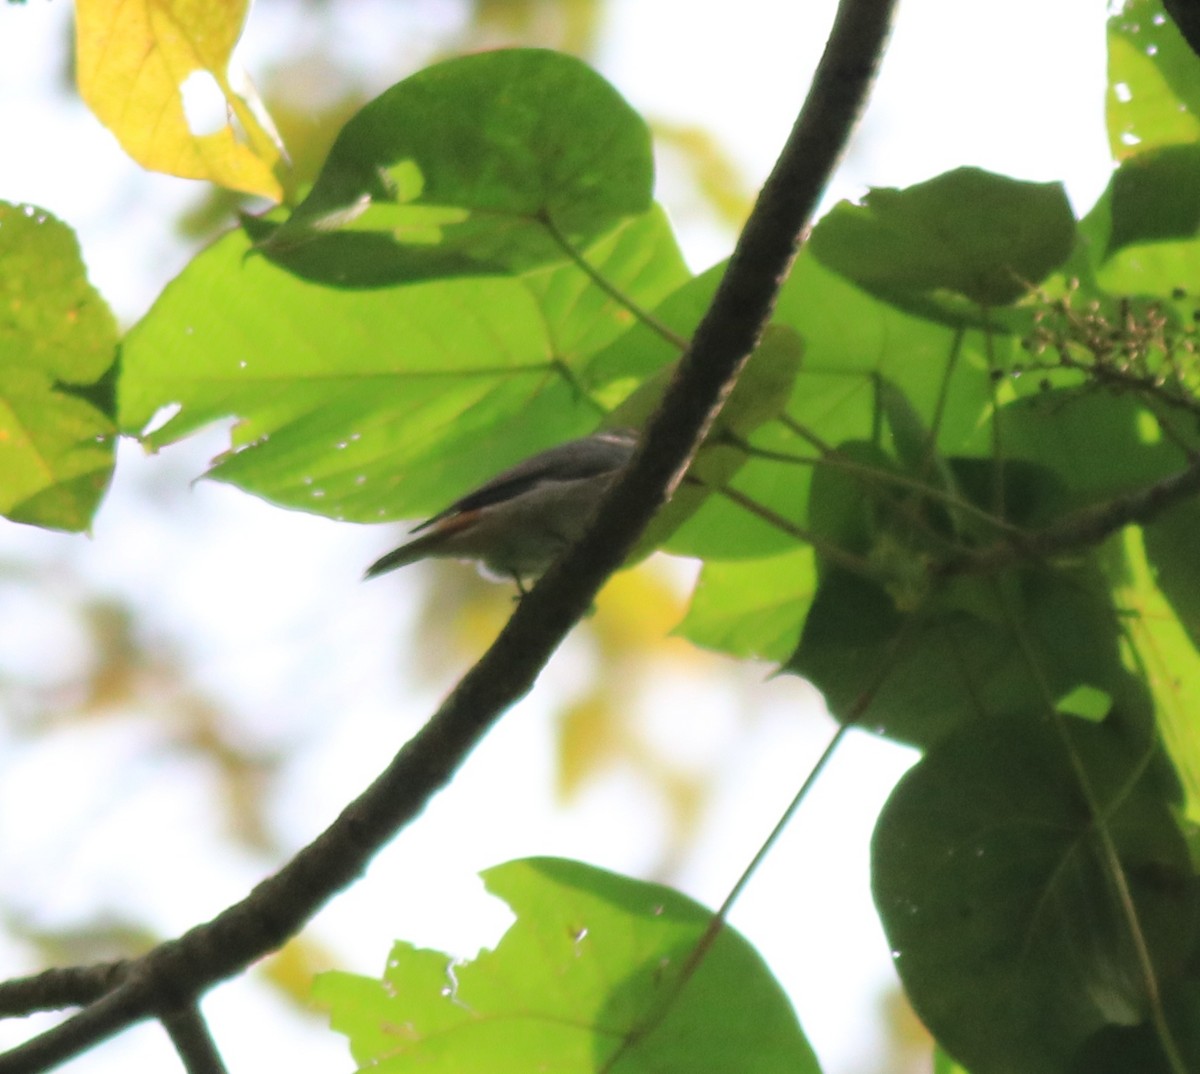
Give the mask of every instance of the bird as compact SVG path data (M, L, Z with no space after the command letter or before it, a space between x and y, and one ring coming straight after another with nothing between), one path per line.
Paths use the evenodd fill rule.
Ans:
M566 442L529 457L498 474L410 531L418 536L375 561L364 573L367 580L425 558L450 558L477 561L486 577L515 580L520 595L526 592L525 580L539 577L565 548L581 535L600 499L633 454L638 435L630 430L602 430L590 436Z

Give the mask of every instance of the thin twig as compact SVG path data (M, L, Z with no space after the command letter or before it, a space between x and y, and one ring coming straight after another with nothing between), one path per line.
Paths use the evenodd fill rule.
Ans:
M593 266L586 258L570 241L547 212L543 212L539 219L549 232L552 238L568 258L601 290L619 305L633 314L635 318L679 350L684 351L688 344L688 339L674 330L660 319L641 306L630 296L618 288Z

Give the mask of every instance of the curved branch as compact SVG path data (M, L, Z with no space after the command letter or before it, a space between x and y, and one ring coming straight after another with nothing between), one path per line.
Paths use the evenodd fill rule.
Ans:
M361 874L375 853L423 809L502 713L529 691L541 669L575 622L586 612L605 578L621 565L649 521L677 485L769 319L778 290L812 224L819 199L848 141L883 52L895 0L843 0L806 102L740 238L712 302L627 469L608 494L585 534L522 600L495 642L426 724L402 749L384 772L321 835L241 901L211 921L155 949L133 964L128 977L106 996L63 1023L0 1057L0 1074L31 1074L66 1060L138 1020L180 1009L213 985L283 944L331 897Z

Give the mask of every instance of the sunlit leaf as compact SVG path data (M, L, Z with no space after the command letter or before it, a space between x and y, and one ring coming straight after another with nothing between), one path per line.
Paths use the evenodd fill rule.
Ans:
M651 203L654 168L647 125L606 81L579 60L547 50L510 49L455 58L426 69L393 86L358 112L342 129L310 194L277 230L255 234L263 253L304 277L340 286L376 286L407 280L530 267L567 258L563 242L576 249L587 246L628 217L646 213Z
M757 953L733 929L723 928L689 984L675 992L687 959L711 918L705 909L668 888L623 878L579 863L548 859L529 859L493 868L483 875L489 889L510 904L517 919L495 948L464 964L438 952L396 944L382 982L339 972L321 976L314 987L317 1000L330 1009L333 1027L348 1036L359 1068L430 1072L554 1070L559 1074L683 1070L698 1074L778 1072L817 1074L818 1066L786 998Z
M802 343L794 331L779 324L767 328L759 345L751 355L734 389L693 460L688 475L650 525L640 545L645 552L661 545L686 555L713 556L725 553L740 556L752 555L757 550L749 545L751 518L722 527L718 542L697 540L696 532L686 530L688 522L711 498L730 488L734 478L752 458L743 444L761 425L780 417L789 401L802 360ZM647 381L609 416L607 425L640 427L657 407L676 368L669 366Z
M687 614L676 630L695 644L739 657L782 662L794 651L816 584L812 549L804 547L790 553L742 561L710 561L703 566Z
M1200 62L1162 8L1161 0L1126 0L1108 21L1108 52L1107 125L1111 152L1117 161L1162 146L1190 143L1200 138Z
M1135 653L1138 668L1153 696L1164 744L1177 770L1184 791L1186 814L1193 823L1200 823L1200 694L1200 655L1195 646L1200 623L1195 619L1197 594L1191 587L1196 555L1196 529L1188 528L1196 512L1191 501L1142 530L1128 529L1124 543L1128 575L1114 592L1126 615L1123 620L1127 641Z
M946 1049L975 1074L1053 1074L1089 1068L1071 1066L1072 1056L1088 1038L1108 1026L1130 1026L1147 1019L1152 1001L1108 857L1095 825L1104 823L1112 839L1161 990L1182 971L1196 929L1195 895L1187 849L1145 756L1153 745L1124 738L1110 728L1064 718L1070 746L1045 718L1009 721L972 721L933 749L903 777L882 813L873 841L873 892L906 989L919 1014ZM1085 773L1101 819L1090 815L1074 765Z
M582 392L572 373L596 350L627 330L631 315L607 295L598 299L581 270L569 264L520 276L465 277L370 291L331 289L298 279L249 252L244 234L230 234L192 261L127 338L120 415L125 428L143 430L161 408L176 405L178 413L148 435L152 445L166 444L212 421L237 416L232 451L211 474L288 506L360 521L426 515L524 455L596 427L604 409ZM586 252L593 265L642 304L653 305L687 276L663 216L655 210L629 222Z
M58 529L83 530L88 527L112 473L114 435L111 372L115 358L116 324L106 304L88 282L73 232L40 208L0 203L0 512L15 520Z
M880 377L896 387L931 435L939 454L961 454L967 449L989 450L982 424L993 403L988 355L1004 355L1008 344L1002 339L985 340L981 333L967 332L960 338L951 327L909 313L864 291L822 264L815 256L802 252L779 297L775 319L798 331L805 345L804 372L798 381L787 411L794 423L829 444L876 438L881 425Z
M281 149L257 98L249 87L235 87L230 61L249 7L249 0L76 0L76 59L80 94L96 115L114 134L133 159L146 168L188 178L204 179L232 189L279 200L283 193L275 171L281 161ZM204 115L196 111L198 101L203 107Z

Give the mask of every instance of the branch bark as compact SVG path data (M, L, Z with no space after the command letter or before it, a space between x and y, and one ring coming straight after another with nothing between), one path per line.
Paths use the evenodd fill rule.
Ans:
M114 989L63 1023L0 1057L0 1074L32 1074L67 1060L136 1021L185 1009L206 990L284 943L329 899L361 874L375 853L424 808L502 713L530 690L536 677L574 623L587 611L604 580L622 564L651 518L677 485L765 327L793 257L810 230L819 200L851 134L882 56L895 0L841 0L829 40L801 113L743 231L717 292L630 464L601 505L587 532L523 599L500 635L418 734L403 747L383 774L324 831L279 871L213 920L157 947L132 964Z

